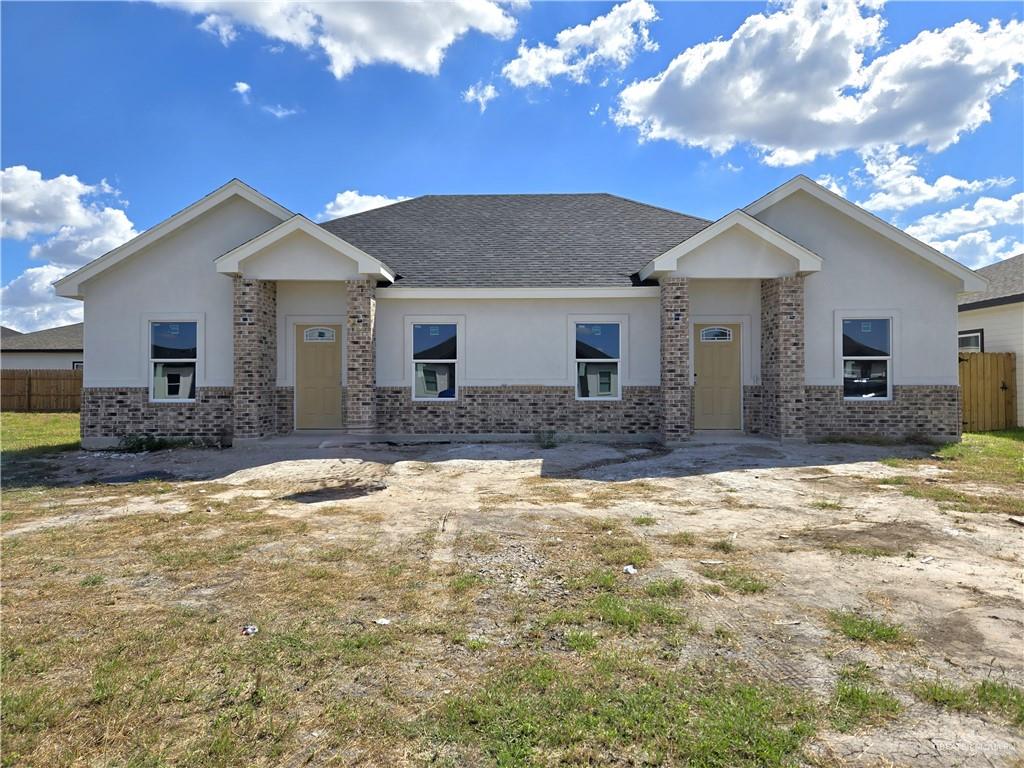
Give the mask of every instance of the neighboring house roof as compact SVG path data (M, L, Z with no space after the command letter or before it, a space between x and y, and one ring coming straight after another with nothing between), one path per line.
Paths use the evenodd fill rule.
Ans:
M755 217L766 209L797 192L805 192L823 203L848 216L886 239L899 245L962 281L962 291L979 291L985 289L985 280L972 270L935 249L803 175L798 175L742 209L749 215Z
M969 293L959 297L959 310L964 311L1019 302L1024 302L1024 253L979 269L978 273L989 281L988 290Z
M6 339L11 337L23 335L21 332L11 328L3 326L0 326L0 339Z
M603 193L580 194L429 195L322 223L323 228L387 264L401 276L398 287L529 287L559 284L583 287L631 286L632 276L653 259L710 225L710 221Z
M21 334L11 337L3 337L2 352L64 352L83 351L83 322L70 325Z

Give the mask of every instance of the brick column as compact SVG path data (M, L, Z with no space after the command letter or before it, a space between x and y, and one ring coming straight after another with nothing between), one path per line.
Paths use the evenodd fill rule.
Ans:
M376 308L375 283L367 280L346 280L347 310L346 370L347 376L345 391L345 423L348 430L371 431L376 429L375 372L375 314Z
M689 326L690 318L688 292L688 280L684 278L663 278L660 282L660 302L661 314L660 337L661 365L662 437L667 444L690 438L693 431Z
M761 312L762 328L761 351L762 399L764 434L782 439L803 439L805 422L804 309L804 276L793 276L761 280Z
M243 439L259 438L276 432L276 402L275 394L277 370L276 338L277 334L276 281L248 280L236 275L233 279L233 316L234 382L233 402L234 418L234 437Z

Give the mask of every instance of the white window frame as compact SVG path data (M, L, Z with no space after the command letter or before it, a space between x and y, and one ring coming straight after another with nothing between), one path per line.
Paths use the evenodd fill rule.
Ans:
M149 399L150 403L188 404L196 402L196 398L155 398L154 393L154 363L194 363L194 384L197 392L201 384L200 380L203 336L204 331L202 317L194 315L153 315L144 317L144 339ZM169 359L152 357L152 326L156 323L194 323L196 327L196 358L179 358Z
M894 377L894 368L896 325L896 317L883 311L878 312L860 312L853 314L843 314L839 316L838 327L839 381L841 388L845 389L845 364L846 360L887 361L886 396L882 398L847 397L844 390L843 402L863 402L867 403L887 402L892 400ZM843 336L842 327L844 321L874 321L877 320L887 320L889 329L889 356L848 356L843 354Z
M409 342L408 355L410 379L410 391L411 399L416 402L449 403L458 401L460 383L464 372L460 364L464 347L464 325L463 318L459 316L441 316L419 317L406 317L408 327L407 336ZM414 337L416 325L454 325L456 329L456 357L452 359L416 359ZM438 363L453 364L455 371L455 388L454 396L450 398L424 397L416 397L416 365L423 363Z
M984 352L984 334L982 329L975 329L971 330L958 332L957 338L958 340L958 354L966 351L960 349L960 339L964 338L975 337L978 339L977 348L977 352Z
M571 346L572 362L572 378L575 396L575 400L584 402L599 401L618 401L622 399L622 391L625 376L624 363L624 349L628 327L624 319L619 316L612 317L590 316L570 316L569 320L570 334L569 342ZM619 355L616 359L606 358L576 358L576 329L579 324L590 325L594 324L609 325L617 325L619 332ZM579 363L615 363L617 372L616 380L617 384L616 391L610 395L593 395L585 397L580 395L579 376Z

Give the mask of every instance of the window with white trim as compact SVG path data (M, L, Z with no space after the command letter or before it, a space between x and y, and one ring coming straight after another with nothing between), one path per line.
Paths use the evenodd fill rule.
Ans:
M980 329L979 330L965 331L958 333L958 351L962 353L983 352L983 333Z
M152 401L194 401L196 385L198 323L193 321L153 321L149 323L150 339L150 392Z
M842 320L843 397L848 400L887 399L891 397L891 380L892 348L891 333L892 323L890 318L847 318Z
M455 399L457 395L456 372L458 357L458 329L456 323L414 323L412 327L413 342L412 347L413 400Z
M575 330L576 395L580 399L618 399L620 395L620 324L603 322L599 323L576 322Z

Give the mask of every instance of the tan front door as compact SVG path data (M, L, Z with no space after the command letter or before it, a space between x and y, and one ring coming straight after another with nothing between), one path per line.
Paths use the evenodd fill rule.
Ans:
M296 325L296 368L295 372L296 414L296 429L340 429L343 425L341 379L341 353L342 333L340 325Z
M741 429L741 383L740 326L725 324L695 324L694 329L695 418L694 424L696 429Z

